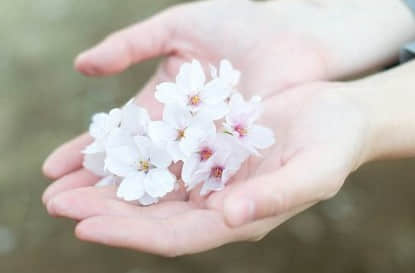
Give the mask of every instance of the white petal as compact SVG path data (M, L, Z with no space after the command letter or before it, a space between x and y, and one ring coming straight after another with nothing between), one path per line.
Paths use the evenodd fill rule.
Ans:
M201 99L204 102L208 104L215 104L221 102L222 102L227 98L229 97L231 90L231 89L226 86L220 79L214 79L206 84L206 85L202 90L200 93Z
M202 196L204 196L208 194L212 191L219 191L223 189L224 188L224 184L222 184L220 180L210 179L208 179L203 185L201 189L200 194Z
M233 175L235 175L239 170L243 161L241 158L239 158L233 154L231 154L228 158L224 169L222 175L222 183L225 185Z
M185 156L182 151L180 147L178 142L174 141L176 142L171 142L167 143L166 149L168 153L172 159L174 163L178 162L178 161L186 159L185 158Z
M114 108L109 112L108 125L109 128L113 128L118 127L121 121L122 115L122 111L118 108Z
M176 83L178 88L185 92L191 90L191 80L192 74L191 69L192 71L192 65L189 63L185 63L181 65L180 70L176 78Z
M149 137L154 141L156 145L162 146L162 147L166 145L167 142L171 141L175 141L177 137L177 130L167 123L163 121L154 121L149 124L148 133Z
M151 196L155 198L163 197L174 189L174 185L176 181L176 177L166 169L155 168L157 169L151 169L146 176L144 182L144 186L147 193Z
M218 77L218 72L216 67L210 64L210 66L209 64L211 78L214 79Z
M273 132L268 128L261 126L257 125L253 125L250 129L249 127L248 135L245 137L247 137L249 142L255 147L259 149L264 149L269 147L273 144L274 144L275 140Z
M198 167L200 163L200 156L197 154L193 154L188 158L184 161L181 175L182 179L186 185L186 186L191 187L193 187L195 183L202 182L200 181L194 181L194 173Z
M146 109L140 107L134 103L128 103L123 107L122 111L122 115L121 128L133 135L138 135L136 134L143 135L147 133L148 122L150 122L150 118L148 113Z
M220 64L220 77L225 81L231 85L232 87L236 86L239 82L240 78L240 72L232 67L232 64L227 60L222 60Z
M94 139L98 139L104 137L107 132L106 127L106 122L108 118L108 114L104 113L96 113L98 114L94 114L92 118L92 121L89 128L89 133Z
M104 146L103 141L97 140L96 140L85 148L82 152L84 154L92 154L105 152L105 144Z
M95 187L103 187L115 185L118 183L119 179L116 177L112 175L108 175L110 176L107 176L98 181L95 185Z
M136 145L139 152L141 158L146 160L150 158L152 147L153 149L153 144L150 138L145 136L135 136L134 139Z
M111 131L107 138L105 145L105 150L122 146L134 146L134 142L133 138L130 133L129 134L126 130L119 128L115 128L115 129Z
M163 115L163 120L176 129L183 129L187 127L191 121L192 119L192 115L187 109L174 105L168 105L164 108Z
M200 90L203 86L205 82L206 79L204 71L201 65L197 60L193 60L191 66L192 64L191 75L191 89L194 90Z
M136 151L131 147L126 146L122 146L117 148L109 149L105 161L105 168L112 173L118 176L125 177L130 173L137 171L134 167L134 162L138 161L139 157Z
M213 105L204 105L197 114L207 119L214 120L218 120L223 118L224 117L229 113L229 105L224 102L223 102Z
M150 155L149 155L151 163L159 168L165 168L169 167L172 162L172 159L170 155L166 150L166 149L159 148L153 145L153 146L150 151Z
M117 197L129 201L139 200L143 195L144 194L144 190L143 183L145 175L142 173L136 173L133 175L131 175L123 179L117 191Z
M204 135L202 131L198 129L194 128L187 128L185 132L185 137L180 140L182 141L179 141L179 146L182 153L186 156L188 156L193 153L197 151L199 144L204 137Z
M93 154L87 154L84 156L83 167L98 176L104 176L108 173L106 173L104 167L105 153L97 153Z
M146 206L154 204L158 202L159 200L158 198L154 198L149 195L146 193L138 200L141 205Z
M162 83L158 85L157 84L155 95L156 99L160 102L164 104L178 104L184 106L186 103L186 96L179 89L176 84L167 82L166 83Z

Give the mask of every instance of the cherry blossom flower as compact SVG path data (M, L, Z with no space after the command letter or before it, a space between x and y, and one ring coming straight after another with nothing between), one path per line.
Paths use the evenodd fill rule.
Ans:
M190 63L184 63L181 67L180 71L176 79L176 83L162 83L157 86L155 96L158 101L165 104L173 104L178 105L186 109L194 115L198 114L213 120L217 120L223 117L228 111L228 107L225 101L229 96L230 90L226 89L217 78L207 83L206 82L206 75L201 65L198 61L194 60Z
M145 136L134 136L134 145L126 146L121 146L109 149L105 161L105 167L113 174L123 178L120 184L117 192L117 196L127 201L133 201L137 200L142 204L146 205L157 202L161 198L173 190L177 178L168 170L171 160L167 154L162 150L155 146L149 138Z
M108 137L116 128L121 128L131 135L146 135L148 124L150 120L147 110L137 105L131 99L122 109L114 108L108 113L99 113L94 115L90 126L89 133L95 141L84 149L83 153L89 154L105 152Z
M194 175L198 170L205 167L209 163L209 159L217 153L232 153L232 156L236 158L241 162L245 160L249 155L243 147L231 136L227 134L222 133L218 133L215 135L209 135L199 142L196 150L189 156L185 159L183 163L182 174L182 178L188 190L190 190L207 178L199 175Z
M95 114L92 118L92 122L89 128L89 133L95 141L85 148L83 152L85 154L101 153L105 151L106 140L108 136L112 130L119 127L121 122L122 112L120 109L116 108L111 110L108 114L106 113L99 113Z
M275 141L273 132L268 128L255 124L256 120L259 118L263 111L260 98L256 96L252 97L250 101L245 101L241 94L237 93L231 97L229 104L230 104L230 111L226 118L224 125L226 132L234 136L241 144L244 147L254 155L260 155L257 149L265 149L272 145Z
M174 162L182 160L193 152L196 148L201 139L205 138L205 136L215 134L216 130L214 123L204 119L199 116L192 116L191 113L182 108L175 105L167 105L164 110L163 115L163 121L154 121L150 123L148 133L151 139L160 147L164 147L172 157Z
M208 194L213 191L218 191L222 190L231 177L240 169L241 164L244 160L236 156L234 156L230 150L220 150L211 156L206 163L201 166L195 171L193 175L195 180L204 182L202 187L199 194L203 196Z

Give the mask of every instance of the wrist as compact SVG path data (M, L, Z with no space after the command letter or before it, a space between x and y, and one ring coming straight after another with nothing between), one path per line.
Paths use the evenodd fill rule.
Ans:
M280 0L267 2L268 7L274 11L274 18L278 18L278 22L284 30L296 33L307 37L319 44L326 66L327 75L325 79L349 78L367 73L385 66L397 61L400 48L406 43L415 39L415 17L402 0L369 0L365 1L355 0L318 0L314 1L304 0Z
M362 163L379 159L387 159L411 157L415 156L415 111L413 111L415 99L415 79L413 79L413 71L415 71L415 62L410 64L361 80L350 83L351 89L344 92L344 95L350 99L361 111L367 122L367 130L365 143L361 158Z

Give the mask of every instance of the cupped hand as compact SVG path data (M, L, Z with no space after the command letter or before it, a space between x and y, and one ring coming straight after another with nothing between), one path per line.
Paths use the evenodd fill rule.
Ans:
M173 81L181 64L192 59L196 59L206 66L209 64L218 65L219 60L226 58L239 70L243 72L240 85L242 93L247 97L251 95L270 96L296 84L328 77L326 62L327 47L324 42L307 33L307 23L302 24L279 14L302 13L304 21L311 20L308 16L315 16L309 4L291 5L285 2L273 1L262 3L245 0L217 0L182 5L171 8L149 19L110 35L102 42L93 48L79 55L75 63L75 68L87 76L107 76L119 73L136 63L159 56L165 57L153 77L137 95L137 103L149 110L152 117L156 119L161 117L161 105L154 98L155 85L163 81ZM57 152L52 154L44 164L44 174L54 180L77 170L81 167L82 158L78 150L92 140L85 135L60 147Z
M296 214L318 202L332 197L341 187L346 177L365 160L368 127L364 112L344 94L351 88L349 84L331 83L314 83L291 89L287 92L272 96L265 100L265 112L261 123L272 128L276 135L277 144L265 151L262 157L250 159L232 179L224 191L212 193L206 197L201 198L197 188L188 195L164 201L150 207L140 207L117 199L114 187L93 187L96 178L81 169L64 176L49 187L44 196L49 213L56 216L67 217L80 221L76 228L76 235L83 240L168 256L174 256L194 253L214 248L224 244L236 241L260 239L277 226ZM73 160L70 156L79 156L72 154L61 154L62 159ZM77 145L78 153L82 145Z

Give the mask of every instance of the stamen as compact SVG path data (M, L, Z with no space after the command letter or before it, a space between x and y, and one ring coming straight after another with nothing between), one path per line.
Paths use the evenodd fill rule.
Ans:
M222 176L223 171L223 167L217 166L215 168L214 166L211 170L211 176L215 178L220 179Z
M248 133L247 129L246 129L240 125L238 125L234 127L234 129L237 133L238 131L239 136L242 137L247 135Z
M207 160L212 156L213 152L212 150L208 148L206 148L202 149L199 153L200 155L200 159L201 161L205 161Z
M177 134L177 138L176 140L178 141L185 137L185 129L180 129L182 130L177 130L178 136Z
M189 99L189 104L195 106L197 106L200 102L201 100L199 96L197 95L193 95L195 96L191 96Z
M146 160L141 160L140 162L139 160L138 168L137 166L138 170L142 171L146 173L149 171L150 167L150 163Z

